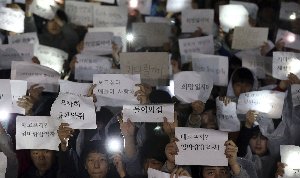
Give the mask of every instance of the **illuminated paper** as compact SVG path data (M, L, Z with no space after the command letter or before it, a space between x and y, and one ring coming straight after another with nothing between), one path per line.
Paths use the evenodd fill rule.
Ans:
M219 86L227 86L228 82L228 67L229 69L228 57L213 55L207 55L195 53L191 53L192 58L192 62L193 70L199 72L206 72L210 74L210 75L213 79L213 84ZM209 79L211 80L210 76Z
M220 25L223 31L225 32L229 32L230 29L233 29L238 26L243 27L249 27L250 26L248 21L249 19L249 14L247 10L243 5L230 4L228 5L223 5L219 6L219 17Z
M12 109L12 113L16 113L25 115L25 109L21 107L19 107L17 103L18 99L24 97L22 96L26 96L27 88L27 81L17 80L11 80L10 82L11 86L12 104L13 104Z
M164 43L168 43L169 42L169 38L171 34L171 27L169 24L161 23L133 23L132 26L132 33L134 37L133 42L130 44L136 47L140 47L138 48L145 47L159 47L163 46Z
M96 129L97 127L96 122L96 118L95 107L93 101L93 97L87 97L72 95L70 94L60 93L52 105L50 113L51 117L61 123L68 123L72 129Z
M31 44L35 46L39 44L39 39L38 41L37 33L35 32L31 32L33 33L26 33L15 35L10 35L8 36L8 40L9 44L27 44L25 45Z
M11 78L13 80L24 80L28 82L28 84L27 88L29 89L31 85L38 84L43 87L45 92L58 92L58 88L59 86L58 81L60 78L60 74L50 68L36 64L25 62L17 62L13 61L12 63Z
M41 17L46 19L51 20L55 17L56 13L56 12L59 8L58 4L56 4L55 0L33 0L33 1L30 6L30 12L31 12Z
M82 52L81 52L82 54L97 55L105 55L112 54L112 47L113 33L109 32L89 32L85 35L84 42L84 48Z
M299 146L291 145L280 145L280 150L281 162L287 164L287 165L284 169L284 173L283 177L286 178L299 178L300 176L300 166L298 161L300 158L300 148Z
M97 104L99 104L103 106L122 106L126 104L128 105L131 104L139 104L139 102L134 94L140 88L135 85L140 84L141 84L140 74L129 75L131 74L96 74L94 75L93 76L93 84L96 84L96 86L93 93L97 96Z
M277 119L281 118L284 101L285 97L285 93L283 92L272 91L268 90L263 90L265 91L255 91L251 92L243 93L239 96L237 108L237 114L246 114L249 110L253 110L258 112L265 113L267 114L268 118Z
M240 122L237 116L236 111L236 104L235 102L231 102L225 106L224 102L219 100L219 98L216 99L217 112L216 116L217 116L218 127L220 131L233 132L241 131L240 130Z
M126 26L127 24L128 16L128 12L127 8L114 6L94 6L93 11L93 21L94 27L113 27Z
M87 55L83 55L79 54L80 55L76 55L76 56L78 63L75 64L75 79L79 80L92 81L93 79L93 74L109 74L120 73L120 70L118 69L112 69L112 61L110 58L104 57Z
M300 84L293 84L292 86L291 84L291 89L292 99L293 105L294 107L300 105Z
M94 0L97 1L106 3L113 4L115 3L115 0Z
M132 2L134 3L129 3L129 1L133 1L132 0L118 0L118 5L121 6L131 9L137 9L141 14L146 15L150 15L151 13L152 0L133 0L134 1Z
M183 11L183 10L192 9L192 0L168 0L167 3L167 7L166 5L167 11L168 12L177 13Z
M54 119L50 117L46 116L17 116L16 121L16 150L25 149L38 149L59 150L59 145L60 141L57 132L59 125L59 123Z
M233 37L232 48L235 49L242 49L240 50L247 49L258 48L262 46L264 43L268 41L268 28L254 27L236 27L234 28Z
M1 15L0 24L0 29L1 29L14 32L17 33L23 33L24 31L24 17L25 19L24 12L21 10L17 10L10 8L0 7L0 17Z
M193 38L181 39L179 39L179 43L180 53L182 58L181 61L182 63L186 63L191 62L191 56L189 56L193 53L212 54L214 54L215 50L214 49L214 42L213 37L214 36L210 35L209 36Z
M92 85L91 83L83 83L73 82L66 80L59 80L60 88L60 93L64 93L69 94L80 96L87 96L88 92Z
M12 108L12 98L11 89L10 80L8 79L0 79L0 84L1 82L0 89L0 112L3 112L10 113Z
M282 20L293 20L295 19L291 16L294 14L296 19L300 14L300 5L298 3L294 2L281 2L281 7L279 17Z
M139 53L121 53L120 56L120 64L121 72L124 74L141 74L141 79L143 84L144 83L148 84L151 86L161 85L162 86L168 85L169 77L169 57L168 53L162 52L141 52Z
M148 23L162 23L169 24L171 23L171 19L163 17L146 16L145 18L145 22Z
M67 61L68 57L68 53L67 53L62 50L55 48L47 46L41 45L39 45L36 50L35 55L39 60L41 65L51 68L60 73L61 73L63 69L63 65L66 59Z
M98 4L86 2L70 1L66 1L65 4L65 11L69 18L71 23L73 23L77 25L87 26L89 25L93 25L93 6L101 6Z
M175 127L175 137L180 140L176 143L179 150L178 155L175 155L175 165L198 165L219 166L228 166L228 161L225 155L225 148L224 144L228 139L228 133L210 129L195 128L179 127Z
M0 178L5 178L6 171L7 167L7 158L3 152L0 152L0 161L1 159L0 166Z
M300 75L300 53L286 52L273 52L273 65L272 76L275 78L282 80L287 80L287 78L288 74L292 73L298 76L299 79Z
M126 52L127 45L126 32L126 28L125 26L123 27L100 27L92 28L88 28L88 32L110 32L114 34L113 41L116 44L121 48L122 48L122 52ZM121 39L121 43L120 43L118 39Z
M190 103L194 101L199 100L205 104L208 99L211 93L211 91L213 87L213 82L209 74L204 72L184 71L185 72L181 72L174 75L174 91L176 98L186 103Z
M286 30L278 29L277 33L276 42L280 40L281 38L284 41L285 45L285 47L293 49L300 50L300 35L295 34Z
M10 69L12 61L21 61L32 62L32 59L34 55L34 49L33 45L27 44L28 45L20 44L9 44L5 45L0 45L0 69Z
M148 168L147 173L148 177L151 178L170 178L170 174L156 170L157 169ZM191 177L183 176L178 176L178 178L189 178Z
M182 13L182 32L185 33L191 33L196 31L200 27L205 34L211 34L213 33L214 17L214 10L210 9L196 9L192 10L184 10Z
M248 12L250 17L254 20L256 20L257 16L257 14L259 7L254 3L245 2L241 1L234 1L230 0L230 4L242 5L246 8Z
M267 63L272 61L272 58L259 55L247 55L242 58L242 66L249 69L254 73L255 73L256 77L260 79L264 79L266 76L266 65Z
M168 123L169 122L174 122L174 105L172 104L154 104L150 105L123 105L123 111L122 109L123 116L123 120L125 123L129 119L133 122L153 122L155 123L160 122L164 122L164 117L167 118Z

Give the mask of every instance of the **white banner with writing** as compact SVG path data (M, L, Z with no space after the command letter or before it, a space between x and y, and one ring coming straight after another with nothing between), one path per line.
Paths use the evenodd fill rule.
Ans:
M232 48L234 49L238 49L242 50L247 49L257 48L261 47L264 43L268 41L268 36L269 30L268 28L256 27L235 27L234 30L233 35Z
M59 80L60 88L60 92L63 93L75 95L80 96L87 96L88 92L92 85L91 83L83 83L73 82L66 80Z
M300 77L300 53L286 52L273 52L273 63L272 68L273 68L272 72L272 76L275 78L282 80L287 80L287 78L288 74L292 73L298 76L299 79Z
M1 15L0 24L0 29L1 29L14 32L17 33L23 33L24 31L24 17L25 19L24 13L22 10L18 10L10 8L2 7L0 7L0 17Z
M214 16L214 10L212 9L194 9L192 10L184 10L182 13L182 32L185 33L191 33L201 28L203 33L208 34L213 34Z
M84 48L82 52L81 52L82 54L95 55L105 55L112 54L112 47L113 33L109 32L89 32L85 35L84 42Z
M17 103L18 99L24 97L22 96L26 96L27 88L27 81L19 80L12 80L10 81L11 85L11 90L12 100L13 104L12 113L16 113L25 115L25 109L21 107L19 107Z
M86 26L93 25L93 6L100 6L100 4L93 3L87 2L70 1L66 1L65 4L65 11L68 16L68 18L71 20L69 21L75 24L78 25Z
M127 25L128 15L128 11L126 7L110 6L94 6L93 11L93 23L94 27L114 27L125 26Z
M33 0L33 1L30 6L30 12L31 12L37 15L46 19L51 20L55 17L56 13L56 12L59 8L58 4L54 1L56 0Z
M291 84L291 89L292 99L293 105L294 107L300 105L300 84L293 84L292 86Z
M235 132L240 131L240 122L237 116L236 108L236 104L235 102L231 102L225 106L224 102L219 100L219 98L216 99L217 113L217 118L219 130L229 132Z
M1 84L0 87L0 112L3 113L10 113L12 108L12 100L11 87L10 80L8 79L0 79Z
M300 176L300 166L298 162L298 161L300 158L300 148L299 146L291 145L280 145L280 149L281 163L284 163L288 165L286 167L285 165L283 177L286 178L299 178Z

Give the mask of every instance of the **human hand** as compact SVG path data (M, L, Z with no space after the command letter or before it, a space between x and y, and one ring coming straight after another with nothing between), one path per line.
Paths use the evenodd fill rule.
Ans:
M246 113L246 118L245 127L248 128L252 128L253 125L256 120L256 119L258 115L258 113L256 111L250 110Z
M137 84L136 86L140 87L140 90L136 91L134 95L135 97L136 95L137 99L140 103L141 104L146 104L150 103L149 96L152 91L152 87L150 85L146 84Z
M199 100L192 102L191 106L192 104L193 113L196 114L200 114L204 111L205 105L202 101Z

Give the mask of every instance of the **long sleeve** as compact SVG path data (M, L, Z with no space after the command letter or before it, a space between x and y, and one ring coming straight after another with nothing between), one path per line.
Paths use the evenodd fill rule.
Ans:
M0 133L0 147L1 151L5 154L7 158L7 162L6 177L9 178L17 178L18 171L18 161L16 155L16 154L13 150L13 148L10 136L8 134L4 133Z
M80 163L79 159L76 153L73 149L70 149L66 151L60 151L59 154L59 177L64 178L62 177L71 178L79 178L81 177L81 173L82 167Z

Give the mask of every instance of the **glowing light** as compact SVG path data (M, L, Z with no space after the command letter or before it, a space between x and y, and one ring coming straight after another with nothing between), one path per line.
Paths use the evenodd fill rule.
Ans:
M168 88L169 92L170 92L171 96L175 96L174 89L174 80L170 80Z
M296 36L291 34L287 36L287 41L291 43L295 42L296 38Z
M128 34L127 34L126 38L128 42L133 42L135 37L134 36L134 35L130 33Z
M290 72L296 74L300 73L300 60L295 58L292 58L289 64Z
M295 20L296 18L296 13L294 12L290 15L289 19L291 20Z
M0 120L4 120L8 119L9 115L9 114L10 113L5 110L1 110L0 113Z
M161 129L161 128L158 124L154 129L156 131L162 130Z
M120 139L116 138L112 138L110 139L109 140L107 145L108 147L108 151L113 153L117 152L121 152L122 144Z
M132 8L137 8L138 6L138 0L130 0L129 3L129 7Z

